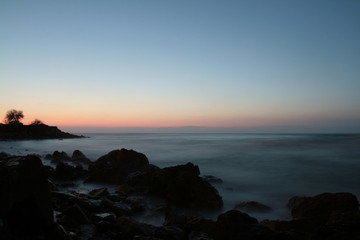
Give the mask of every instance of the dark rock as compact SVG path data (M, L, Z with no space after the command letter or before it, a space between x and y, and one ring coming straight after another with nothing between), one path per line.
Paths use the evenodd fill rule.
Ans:
M63 151L61 152L57 151L54 151L52 155L51 156L47 156L48 159L50 157L51 162L54 163L58 163L68 161L70 161L71 158L69 157L67 153Z
M61 162L57 164L54 177L59 180L73 180L78 179L84 177L87 173L88 172L81 167L83 166L77 166L75 167L70 165L66 163Z
M186 235L184 231L178 228L173 227L167 228L169 227L157 227L144 223L140 223L125 217L121 217L117 219L117 224L118 228L121 232L119 239L152 239L175 240L186 240Z
M223 203L221 197L215 188L199 176L200 172L198 166L188 163L188 164L160 169L154 169L143 174L130 179L127 183L137 189L166 199L168 203L188 208L203 209L217 209L221 207Z
M360 239L360 213L358 207L358 202L355 196L349 193L325 193L312 197L294 197L290 199L288 205L291 209L293 220L281 221L280 220L274 221L266 220L261 223L276 231L280 231L289 233L297 239L348 239Z
M338 213L359 212L359 203L357 199L353 194L349 193L324 193L313 197L294 197L290 199L288 204L291 209L291 213L294 218L306 218L313 217L320 218L326 220L332 214Z
M60 222L65 226L78 227L81 225L88 224L90 223L90 221L88 217L84 212L79 205L75 204L64 212L62 215L62 216L59 221Z
M217 221L217 225L218 225L229 230L230 231L237 231L240 229L245 229L254 224L258 223L257 219L254 218L243 212L235 210L230 210L218 216Z
M30 155L25 157L16 157L7 159L0 162L0 217L3 225L2 229L15 239L26 237L31 238L31 236L42 235L51 228L54 222L53 217L53 211L48 183L43 165L41 161L37 156Z
M100 188L98 189L93 189L93 190L89 192L89 195L96 197L105 197L110 195L110 194L107 189L108 188Z
M122 149L120 150L114 150L103 156L94 162L90 164L89 169L89 177L88 181L101 182L105 183L120 184L122 183L130 177L146 170L149 165L148 159L144 154L131 150Z
M77 150L75 150L72 155L71 160L73 163L78 164L82 164L87 166L88 165L91 163L91 160L86 157L81 151Z
M272 211L272 210L270 207L255 201L251 201L247 202L241 202L237 204L236 204L235 208L246 212L255 212L264 213Z
M281 233L273 231L269 228L259 224L257 220L251 217L245 213L235 210L230 210L223 214L219 215L216 223L215 234L214 232L215 239L226 239L230 240L245 239L271 239L288 240L293 239L289 234Z
M189 235L188 240L215 240L207 234L202 232L195 231L191 231Z
M6 159L6 158L10 157L10 155L4 152L0 152L0 160Z
M108 199L105 198L101 200L101 205L105 210L110 211L114 213L118 216L127 215L131 212L131 210L130 206L123 202L113 202Z

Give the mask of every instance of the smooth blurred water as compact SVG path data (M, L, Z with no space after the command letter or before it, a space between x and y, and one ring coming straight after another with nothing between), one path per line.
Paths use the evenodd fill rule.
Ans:
M220 134L148 134L83 134L91 138L75 139L24 141L12 141L0 142L0 151L18 155L23 155L33 153L44 155L57 150L67 152L70 156L74 150L79 149L93 161L112 150L122 148L133 149L146 155L151 163L161 167L171 166L190 162L199 165L202 175L213 175L222 179L224 183L215 185L224 199L225 205L224 210L230 209L237 203L243 201L258 201L275 209L271 214L251 214L259 218L287 218L289 213L285 209L286 202L291 197L297 195L314 195L325 192L353 192L360 200L360 135L338 134L331 135L325 134Z

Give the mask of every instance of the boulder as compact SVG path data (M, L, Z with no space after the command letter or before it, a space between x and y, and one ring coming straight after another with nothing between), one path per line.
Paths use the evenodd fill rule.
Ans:
M41 161L37 156L31 155L20 157L9 158L0 162L0 218L3 232L6 232L15 239L20 238L29 239L33 236L43 234L47 231L52 228L54 223L52 203L45 170Z
M91 160L84 155L81 151L77 150L75 150L72 155L71 160L72 162L76 164L80 164L88 166L91 162Z
M359 212L359 203L355 195L348 193L324 193L313 197L294 197L290 199L288 205L291 209L291 213L293 218L305 218L314 217L319 218L325 220L333 214L340 213Z
M79 227L80 225L89 224L90 222L89 218L88 217L80 206L76 204L75 204L69 208L65 211L63 213L59 220L63 225L73 227Z
M96 161L90 164L89 169L89 177L87 181L94 182L100 182L114 184L121 184L130 177L146 170L149 165L149 161L145 155L132 150L122 149L112 151L96 160Z
M199 167L191 163L186 163L188 164L160 169L154 169L143 174L135 177L129 180L128 184L133 187L149 194L161 197L167 200L168 203L188 208L199 209L219 209L223 204L222 199L215 188L199 176L200 172Z
M289 200L288 206L291 210L293 218L292 220L266 220L261 223L276 231L280 231L289 233L297 239L359 239L360 233L360 218L359 205L356 197L350 193L325 193L310 197L294 197Z
M90 195L94 197L105 197L110 195L110 193L109 193L107 188L97 188L99 189L94 189L89 192L89 196Z
M235 208L241 210L241 211L250 212L266 213L272 211L272 210L270 207L258 202L254 201L251 201L247 202L241 202L237 204L236 204Z
M50 160L51 160L52 163L58 163L68 161L72 160L71 159L66 152L62 151L63 152L55 151L54 151L52 155L46 155L46 158Z
M62 180L73 180L78 179L85 176L87 173L88 172L81 167L83 166L77 166L75 167L70 165L66 163L61 162L57 164L55 171L55 176L54 174L55 179Z

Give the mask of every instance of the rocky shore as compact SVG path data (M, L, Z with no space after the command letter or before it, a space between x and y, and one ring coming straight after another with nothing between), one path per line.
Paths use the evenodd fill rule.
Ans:
M0 141L9 140L27 140L54 139L77 138L81 138L84 136L80 136L61 131L55 126L49 126L45 124L35 124L25 125L19 122L8 124L0 124Z
M311 239L360 239L360 221L359 202L352 193L324 193L310 197L294 197L289 199L288 207L293 219L283 220L265 220L261 222L242 211L272 211L269 207L257 202L241 202L231 210L222 213L215 219L209 219L193 213L200 211L221 211L223 204L222 198L210 182L222 182L214 176L201 176L199 167L191 163L171 167L161 168L151 164L144 154L131 150L123 149L112 151L93 162L88 159L83 153L77 150L70 156L63 152L56 151L43 157L34 155L20 156L13 156L0 152L0 239L9 240L31 239L78 240L86 239L99 240L127 239L132 240L169 240L276 239L290 240ZM139 221L136 217L146 212L155 215L165 216L162 225L153 225ZM85 183L92 187L85 190L75 187L80 183Z

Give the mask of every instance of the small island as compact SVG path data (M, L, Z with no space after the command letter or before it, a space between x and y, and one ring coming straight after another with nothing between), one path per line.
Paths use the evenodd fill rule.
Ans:
M85 136L80 136L61 131L58 127L54 126L49 126L45 124L41 120L35 119L30 125L25 125L19 121L25 116L22 111L12 109L7 112L5 119L5 124L0 123L0 141L13 140L32 140L53 139L76 138L82 138Z

